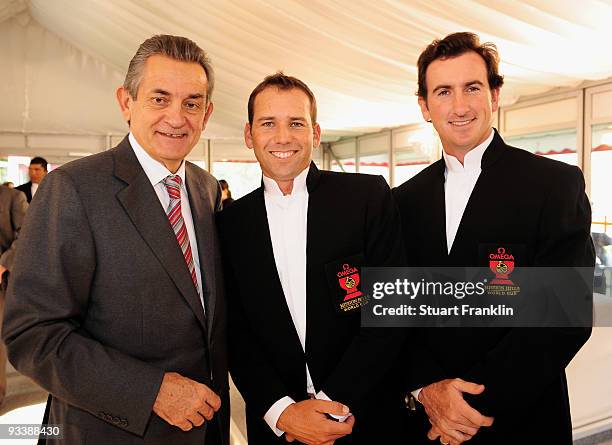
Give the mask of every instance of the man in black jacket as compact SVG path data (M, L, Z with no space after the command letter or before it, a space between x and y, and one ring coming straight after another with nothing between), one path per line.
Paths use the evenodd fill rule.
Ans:
M21 191L26 195L27 202L30 203L40 184L47 174L48 168L48 163L43 157L35 157L30 160L30 165L28 170L30 181L15 188Z
M498 57L494 44L481 44L477 36L469 33L457 33L435 41L422 53L418 61L419 83L418 99L424 118L434 124L444 148L444 157L393 191L401 214L408 265L416 266L488 266L490 254L502 249L513 256L516 267L593 267L594 253L589 231L591 219L590 206L584 190L584 178L578 168L537 156L507 145L492 127L492 113L496 111L503 79L498 73ZM591 334L588 327L564 328L455 328L414 330L403 355L411 360L406 369L410 377L412 395L420 402L409 420L414 426L410 443L430 443L426 437L446 443L460 443L472 437L472 444L571 444L571 421L564 369Z
M283 443L295 439L303 443L394 444L403 439L401 388L389 374L403 337L387 329L362 329L359 310L368 301L361 291L361 270L363 266L397 265L403 263L399 221L389 188L382 177L319 171L312 161L312 151L320 142L320 128L316 121L316 101L310 89L300 80L279 73L265 79L252 93L249 102L249 121L245 129L246 145L254 150L263 172L263 186L238 200L220 214L220 226L229 302L230 372L246 403L249 444ZM330 420L329 415L335 416L340 422Z

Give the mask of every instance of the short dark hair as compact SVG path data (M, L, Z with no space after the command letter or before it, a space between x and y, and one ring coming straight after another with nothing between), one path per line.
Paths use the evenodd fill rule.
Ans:
M47 171L48 163L44 158L40 157L35 157L31 159L30 164L31 165L41 165L45 171Z
M418 59L417 65L418 69L418 89L417 96L427 99L426 71L429 65L435 60L453 58L468 52L473 51L482 57L486 65L488 82L491 90L499 88L503 85L504 80L502 75L498 73L499 57L496 45L490 42L486 42L481 44L478 35L468 32L460 32L447 35L442 39L436 39L422 52Z
M257 85L250 95L248 102L248 120L250 125L253 125L254 107L254 103L257 96L259 94L267 88L271 87L275 87L281 90L299 89L305 93L309 99L310 103L310 112L312 124L316 124L317 114L317 106L315 96L307 85L300 80L294 77L286 75L280 71L275 74L267 76L261 83Z
M208 103L211 99L214 86L214 72L209 58L204 50L199 47L196 43L189 39L184 37L169 35L155 35L142 43L131 60L124 82L123 86L134 100L137 99L137 93L142 77L142 72L145 64L149 57L156 55L161 55L179 61L199 64L204 69L207 79L207 83L206 102Z

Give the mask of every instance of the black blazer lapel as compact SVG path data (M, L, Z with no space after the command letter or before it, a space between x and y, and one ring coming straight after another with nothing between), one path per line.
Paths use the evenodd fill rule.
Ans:
M493 219L500 217L491 214L491 200L496 198L496 194L501 181L500 177L492 167L500 158L503 154L506 146L495 129L494 139L484 153L481 163L481 172L465 208L450 254L450 260L452 264L469 265L476 265L478 259L477 242L482 234L480 227L488 227L495 223Z
M205 209L214 208L214 203L210 203L208 195L204 191L201 179L194 169L191 168L190 164L186 164L186 185L188 192L191 211L196 236L202 281L204 303L206 307L206 317L208 325L208 335L212 335L212 327L216 302L216 288L215 257L216 245L214 233L214 215Z
M285 346L281 348L286 351L287 359L292 361L292 357L299 357L305 361L305 355L303 350L287 304L275 261L265 203L263 186L254 193L248 213L249 223L249 231L245 239L249 243L243 247L252 252L257 252L258 263L252 266L263 279L259 282L266 283L266 287L258 290L261 294L261 305L270 320L270 326L274 326L274 331L285 333L278 336L277 341ZM305 368L303 381L305 385Z
M140 165L126 137L114 152L114 162L115 176L127 184L116 196L142 237L149 247L154 253L193 311L203 327L206 328L204 313L201 303L186 265L184 257L166 215L152 186L144 171Z
M427 245L427 249L431 249L434 261L428 264L439 266L445 266L448 259L448 251L446 233L445 188L445 176L444 178L445 166L443 158L434 163L432 172L434 179L430 189L424 192L429 194L428 199L431 210L430 217L430 236L423 239L427 240L428 237L430 241L425 241Z

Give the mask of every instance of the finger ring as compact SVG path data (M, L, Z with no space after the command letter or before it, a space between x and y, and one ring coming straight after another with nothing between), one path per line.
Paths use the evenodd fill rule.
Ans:
M449 442L445 442L441 439L443 438L440 438L440 441L442 445L449 445Z

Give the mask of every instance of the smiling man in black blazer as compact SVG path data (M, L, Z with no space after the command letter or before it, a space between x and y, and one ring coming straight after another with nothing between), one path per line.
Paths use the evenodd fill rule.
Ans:
M401 440L402 412L401 393L389 371L401 344L401 337L386 329L361 329L360 308L367 300L361 292L361 267L366 266L399 265L402 261L399 220L389 188L382 177L319 171L312 161L312 151L320 142L320 128L316 120L316 101L310 89L298 79L279 73L266 78L252 93L249 102L249 121L245 129L246 144L253 149L263 171L263 185L223 211L219 217L229 299L230 371L246 402L248 438L254 444L284 443L295 439L302 443L393 444ZM335 415L341 421L330 420L329 415Z
M506 145L492 125L492 113L497 110L503 78L497 73L498 57L494 44L481 44L477 36L470 33L457 33L435 41L422 53L418 61L419 77L418 99L424 118L435 126L442 142L444 157L393 191L401 213L407 261L412 266L489 266L489 255L501 248L513 255L516 267L594 266L594 253L589 231L591 216L581 171L577 168ZM473 435L472 444L571 444L571 421L564 368L591 334L589 328L569 328L443 328L414 331L404 356L412 359L407 369L412 385L410 389L420 402L410 421L415 424L410 443L431 443L426 438L459 444Z

